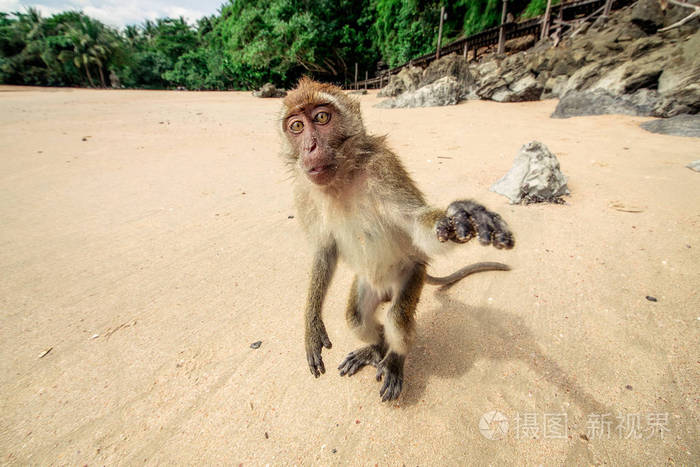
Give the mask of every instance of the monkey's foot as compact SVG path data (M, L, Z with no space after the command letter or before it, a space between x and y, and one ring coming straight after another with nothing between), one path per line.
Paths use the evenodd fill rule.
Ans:
M372 365L376 367L382 359L382 351L381 346L376 344L366 346L349 353L338 367L341 376L348 375L349 377L353 375L362 368L367 365Z
M380 390L380 396L382 396L382 402L394 400L398 398L402 390L403 378L403 369L405 360L405 356L389 351L386 356L378 365L376 376L377 381L383 380L383 384Z

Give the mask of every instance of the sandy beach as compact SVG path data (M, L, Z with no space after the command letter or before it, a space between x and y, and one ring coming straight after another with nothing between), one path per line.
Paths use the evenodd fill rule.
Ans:
M404 392L395 404L382 404L372 368L344 378L333 369L358 344L343 320L351 274L346 266L339 267L326 302L324 318L334 348L323 351L328 373L316 380L310 375L304 354L302 316L312 253L294 216L289 176L279 156L278 101L239 93L46 89L1 86L0 101L0 463L12 465L216 464L221 465L472 465L697 464L700 460L700 175L684 166L700 156L700 139L652 134L638 127L645 117L611 116L549 119L557 101L504 104L474 100L450 107L397 110L375 109L376 91L360 98L366 127L387 137L431 202L444 206L456 198L474 198L503 215L515 233L517 245L509 252L470 243L435 261L430 272L442 275L475 261L503 261L512 271L475 274L443 293L427 285L418 308L416 344L407 361ZM512 205L488 188L508 171L520 146L534 139L543 142L558 157L572 193L565 205Z

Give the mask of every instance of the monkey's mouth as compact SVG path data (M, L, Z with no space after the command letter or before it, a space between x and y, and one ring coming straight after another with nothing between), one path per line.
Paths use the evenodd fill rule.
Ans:
M327 164L323 165L315 166L308 171L309 174L319 174L331 169L334 168L334 164Z
M328 183L334 174L338 164L332 163L320 165L313 167L306 172L311 181L317 184L324 184Z

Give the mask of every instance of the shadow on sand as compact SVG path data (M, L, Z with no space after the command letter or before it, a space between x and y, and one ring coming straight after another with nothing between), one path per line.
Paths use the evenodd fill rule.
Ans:
M579 385L551 358L544 354L522 319L517 315L494 308L468 306L444 292L436 291L435 295L441 305L428 313L420 313L418 317L418 334L406 367L404 391L400 406L411 406L420 401L431 377L454 378L465 375L478 359L490 359L521 360L527 363L531 369L550 383L557 386L574 402L587 412L605 412L605 407ZM455 346L460 346L462 351L455 353Z

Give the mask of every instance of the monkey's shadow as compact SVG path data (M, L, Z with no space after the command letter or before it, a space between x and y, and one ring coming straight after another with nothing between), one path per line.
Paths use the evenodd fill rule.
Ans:
M428 312L419 313L417 317L418 325L415 345L407 362L405 373L404 393L401 399L401 406L411 406L420 401L431 378L456 378L467 373L478 359L522 360L527 363L533 371L550 383L557 386L575 402L588 410L603 410L604 406L584 390L552 359L543 353L521 317L495 308L485 307L470 307L450 296L448 292L435 291L435 295L441 305Z

